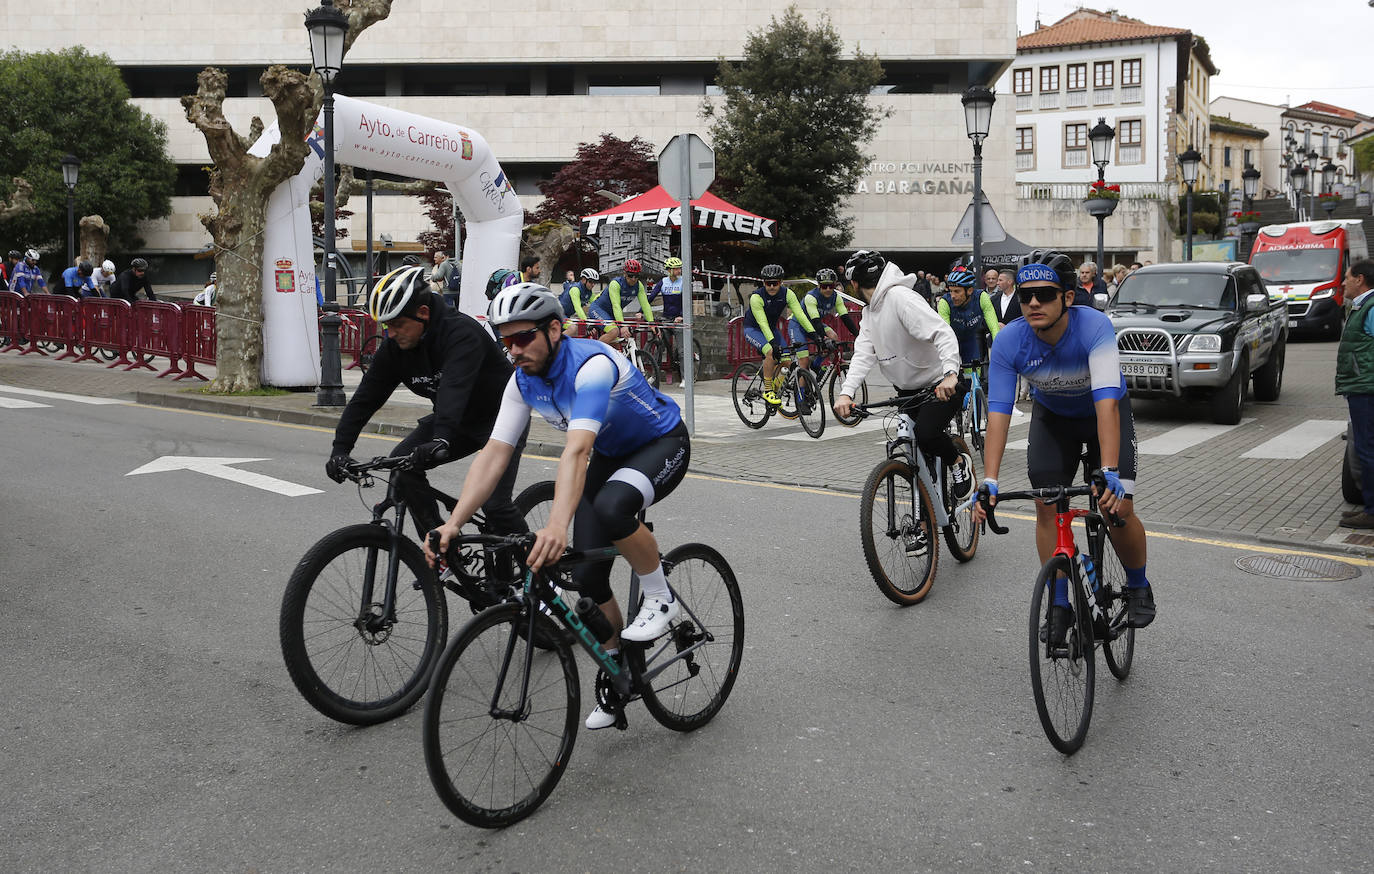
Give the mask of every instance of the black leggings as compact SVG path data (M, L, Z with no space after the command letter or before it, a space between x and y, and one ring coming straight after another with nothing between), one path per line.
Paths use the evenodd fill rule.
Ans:
M917 445L924 451L939 457L948 465L954 465L959 459L959 452L952 439L945 430L962 404L962 399L968 390L968 384L961 379L950 399L945 401L934 398L910 413L914 421ZM916 392L899 390L898 397L909 396Z
M528 426L515 447L507 468L489 499L481 506L486 522L486 531L503 534L521 534L529 531L521 511L514 505L512 495L519 468L520 454L524 449L528 432ZM399 472L398 489L406 501L421 538L443 523L437 501L428 494L429 483L423 469ZM434 439L433 415L421 418L415 429L394 448L390 455L394 457L408 455L421 445ZM459 434L450 447L450 461L455 461L476 453L485 445L487 439L467 434Z
M587 468L584 489L574 518L573 549L580 550L603 548L634 533L640 524L639 514L671 493L686 475L690 458L690 440L685 424L681 423L672 431L623 456L614 457L593 453ZM574 586L599 605L612 599L610 577L613 560L581 564L573 569Z

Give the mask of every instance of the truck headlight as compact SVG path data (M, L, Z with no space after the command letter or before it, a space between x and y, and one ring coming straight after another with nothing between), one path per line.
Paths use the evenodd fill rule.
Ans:
M1335 291L1334 287L1311 293L1311 300L1325 299L1333 296Z
M1215 334L1198 334L1190 337L1186 346L1186 351L1191 352L1217 352L1221 351L1222 345L1220 336Z

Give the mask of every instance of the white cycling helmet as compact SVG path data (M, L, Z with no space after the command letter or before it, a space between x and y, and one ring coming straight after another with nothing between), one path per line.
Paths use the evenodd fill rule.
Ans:
M102 271L106 274L113 274L115 271L115 264L110 260L104 260L101 267Z
M489 323L494 327L518 321L532 321L538 324L563 316L563 309L557 297L545 286L528 282L514 285L500 291L491 303L488 318Z
M599 272L595 269L590 267L582 270L580 276L581 280L595 282L601 279Z
M377 282L369 296L369 315L379 323L388 322L415 310L421 305L428 302L428 286L425 281L423 266L405 266L389 272Z
M28 249L25 253L25 260L36 262L40 259L40 253L35 249Z

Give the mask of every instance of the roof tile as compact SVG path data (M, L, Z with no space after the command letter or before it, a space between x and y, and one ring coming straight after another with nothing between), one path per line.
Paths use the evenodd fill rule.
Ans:
M1167 38L1189 34L1189 29L1154 26L1116 13L1105 13L1086 8L1080 8L1059 21L1018 38L1017 51L1022 50L1118 41Z

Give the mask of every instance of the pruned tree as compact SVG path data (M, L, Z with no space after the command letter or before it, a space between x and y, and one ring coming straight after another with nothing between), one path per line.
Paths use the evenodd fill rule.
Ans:
M83 260L89 261L98 266L106 257L108 250L108 242L111 228L100 215L89 215L81 218L78 223L79 235L79 241L78 250Z
M656 158L651 144L637 136L627 141L604 133L597 143L579 143L576 159L560 168L552 179L540 182L539 187L544 199L530 217L530 222L559 221L577 228L582 217L606 208L610 202L597 191L606 190L623 197L631 197L643 193L658 184Z
M307 136L320 112L324 90L317 76L274 64L259 78L264 94L273 104L281 137L265 157L252 156L247 152L262 130L262 120L254 118L248 138L234 131L222 112L228 78L222 69L208 67L198 75L198 93L181 98L186 116L203 134L214 165L210 172L210 193L217 210L200 218L212 237L219 285L217 331L217 376L210 386L211 391L249 391L261 386L262 332L261 267L266 206L271 193L280 184L300 172L308 152ZM349 26L344 45L346 52L365 28L388 17L393 0L337 0L335 5L347 15Z
M779 220L779 238L767 245L769 259L782 261L792 271L809 270L821 265L833 251L849 246L854 222L840 214L870 157L864 152L890 111L868 101L870 92L883 78L878 58L855 49L853 57L844 57L841 38L825 14L813 28L792 5L780 17L747 35L740 64L721 59L716 81L722 92L721 102L706 97L701 113L710 121L718 180L741 207Z
M31 199L33 192L33 188L27 181L20 177L13 177L12 182L13 187L9 198L0 201L0 222L6 221L21 214L34 212L35 207Z

